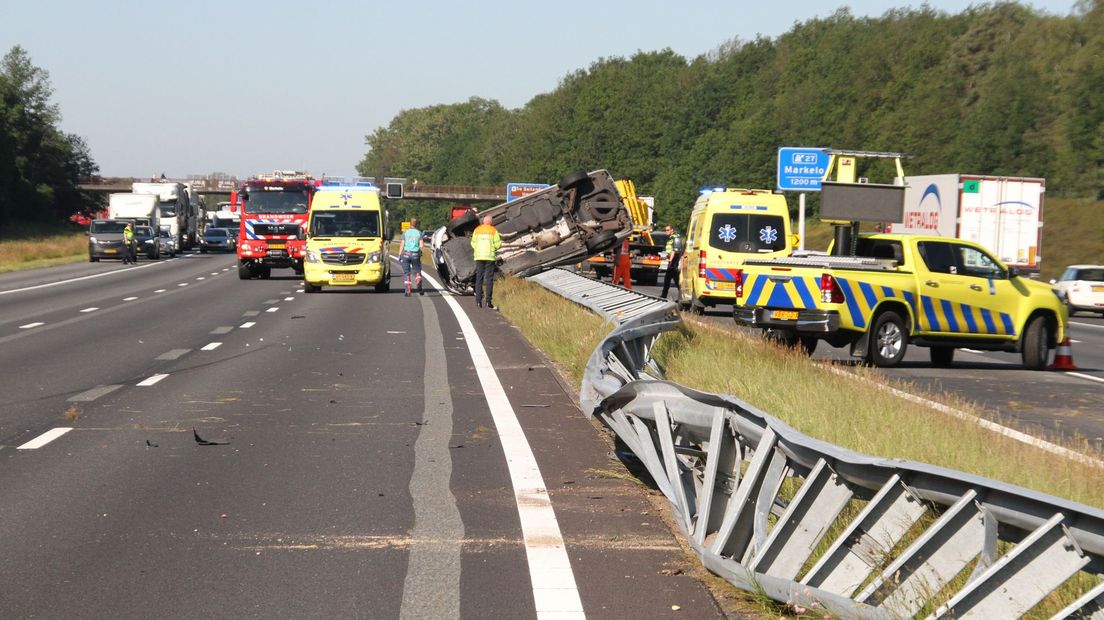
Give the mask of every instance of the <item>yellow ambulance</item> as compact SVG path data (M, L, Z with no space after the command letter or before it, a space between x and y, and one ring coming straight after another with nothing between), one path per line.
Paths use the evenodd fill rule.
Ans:
M773 258L791 255L797 238L792 233L788 207L783 195L768 190L719 187L702 191L694 205L687 231L686 246L680 267L679 307L702 314L707 306L736 303L736 284L739 268L747 258Z
M389 291L390 267L385 236L388 231L386 213L381 206L379 188L372 184L361 184L323 185L318 188L312 200L306 235L306 249L303 275L305 293L317 293L325 286L372 286L377 293Z

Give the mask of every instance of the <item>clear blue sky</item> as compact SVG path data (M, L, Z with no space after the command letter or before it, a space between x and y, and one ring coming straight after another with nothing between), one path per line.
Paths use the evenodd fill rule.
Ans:
M845 5L856 15L880 16L891 7L920 6L920 2L857 0L849 2L786 0L770 2L645 0L530 2L327 1L303 2L238 0L178 2L144 1L7 0L0 19L0 54L17 44L26 48L35 64L49 71L64 130L84 136L102 173L109 176L183 175L220 171L244 177L264 170L298 168L317 174L350 175L365 152L364 136L387 123L402 109L464 101L473 96L495 99L510 109L521 106L538 93L553 91L562 77L601 58L669 48L689 59L713 50L728 40L781 35L799 21L826 16ZM1025 3L1054 15L1070 14L1076 0L1037 0ZM930 6L957 13L972 4L969 0L933 0Z

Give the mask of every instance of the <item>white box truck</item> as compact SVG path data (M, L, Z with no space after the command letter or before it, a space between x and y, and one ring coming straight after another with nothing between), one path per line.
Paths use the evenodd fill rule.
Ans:
M172 182L141 182L132 184L132 193L151 194L158 197L161 222L162 226L169 226L171 234L176 241L177 250L191 249L197 241L197 206L192 204L183 184Z
M130 221L137 225L153 226L156 231L161 224L159 204L158 197L150 194L120 193L109 194L109 201L107 219L122 220Z
M1040 178L1008 177L964 174L905 176L906 188L903 221L887 225L887 233L933 234L976 242L993 252L1005 263L1029 272L1038 272L1042 258L1041 245L1045 180Z

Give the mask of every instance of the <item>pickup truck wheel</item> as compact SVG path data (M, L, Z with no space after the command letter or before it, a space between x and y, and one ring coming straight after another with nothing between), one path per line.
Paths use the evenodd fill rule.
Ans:
M878 316L873 325L869 336L871 340L869 347L869 362L878 367L892 367L897 365L905 355L908 337L904 321L896 312L886 311Z
M1022 336L1022 357L1024 368L1032 370L1045 370L1049 354L1047 343L1048 336L1045 317L1038 316L1030 321Z
M933 366L942 368L949 367L953 364L953 360L955 352L955 348L951 347L932 347L929 349L931 360Z
M580 170L567 175L561 179L557 186L562 189L568 189L588 178L588 174L584 171Z

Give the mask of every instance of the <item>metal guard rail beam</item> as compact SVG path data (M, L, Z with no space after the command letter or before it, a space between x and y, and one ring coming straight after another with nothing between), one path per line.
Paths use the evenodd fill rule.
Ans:
M1079 598L1053 617L1104 617L1104 511L1014 485L919 462L868 456L811 438L736 397L699 391L664 380L662 369L649 354L659 335L678 327L668 301L655 299L649 310L619 317L608 311L608 299L623 290L556 269L560 273L532 279L556 282L554 290L619 322L588 359L579 401L585 413L598 416L637 456L671 504L677 525L707 568L742 589L762 593L779 602L851 618L939 617L1004 618L1022 616L1057 588L1077 577ZM796 493L781 492L788 478ZM945 602L932 610L934 598Z

